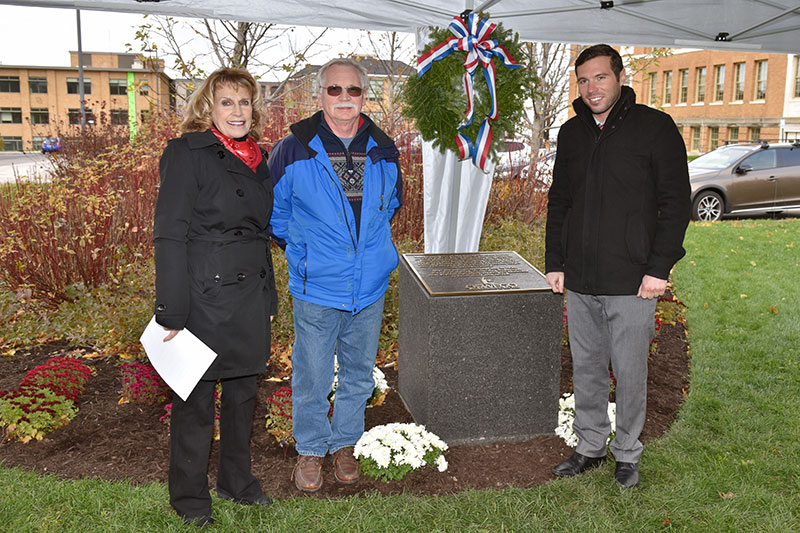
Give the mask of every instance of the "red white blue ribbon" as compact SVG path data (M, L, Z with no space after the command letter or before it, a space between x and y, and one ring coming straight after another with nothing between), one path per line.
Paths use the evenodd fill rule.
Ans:
M492 139L491 121L498 120L498 111L496 93L496 71L492 60L494 55L499 57L507 68L520 68L508 51L495 40L488 38L497 26L471 12L465 22L460 16L455 17L448 27L454 36L435 46L419 57L417 63L419 79L432 67L433 63L446 57L457 50L466 52L464 63L464 84L467 97L466 123L460 126L456 138L460 159L471 158L474 164L484 171ZM481 124L475 144L461 131L472 124L474 109L474 74L479 65L483 67L484 77L488 86L491 99L491 109Z

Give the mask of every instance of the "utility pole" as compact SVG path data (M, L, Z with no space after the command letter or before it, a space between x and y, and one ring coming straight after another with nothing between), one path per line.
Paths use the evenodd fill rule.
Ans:
M81 29L80 10L76 8L77 28L78 50L78 82L80 105L80 114L81 134L85 136L86 122L85 97L84 88L83 62Z

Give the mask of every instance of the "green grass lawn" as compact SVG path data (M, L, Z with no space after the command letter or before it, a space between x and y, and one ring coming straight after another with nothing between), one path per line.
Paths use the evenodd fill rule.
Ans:
M642 485L624 492L614 483L611 464L576 479L560 480L529 490L472 491L453 496L423 497L408 495L391 497L369 496L330 501L300 497L261 509L245 508L217 500L214 507L217 531L412 531L416 532L583 531L745 531L800 532L800 324L800 220L759 220L691 224L686 241L687 255L674 272L675 293L688 305L687 318L691 351L691 390L676 422L666 436L647 446L641 465ZM191 531L169 509L165 485L134 486L93 480L69 481L0 468L0 531Z

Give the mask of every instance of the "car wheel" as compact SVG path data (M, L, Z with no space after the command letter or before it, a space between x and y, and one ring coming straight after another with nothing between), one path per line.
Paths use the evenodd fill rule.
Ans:
M712 191L708 191L699 194L694 203L693 208L693 217L695 220L708 221L713 221L720 220L724 210L724 206L723 201L720 195Z

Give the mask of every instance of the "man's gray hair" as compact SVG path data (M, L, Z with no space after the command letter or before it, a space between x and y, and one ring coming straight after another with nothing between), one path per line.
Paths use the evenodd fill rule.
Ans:
M348 58L335 58L330 60L319 69L316 79L319 91L323 90L325 74L329 68L336 65L347 66L354 68L358 73L361 80L361 87L365 93L369 87L369 80L367 70L352 58L346 57Z

